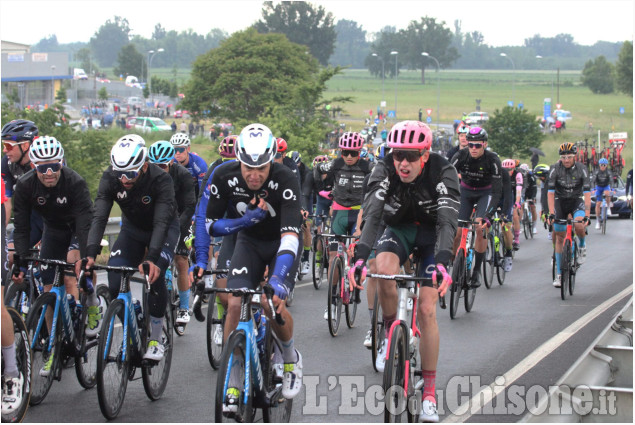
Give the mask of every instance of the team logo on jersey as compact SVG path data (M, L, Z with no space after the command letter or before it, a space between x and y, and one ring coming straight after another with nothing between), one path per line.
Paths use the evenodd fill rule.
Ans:
M234 187L238 185L239 181L238 181L237 177L235 177L227 182L229 187Z
M148 204L151 202L151 197L147 195L143 197L142 196L141 201L142 203L147 205Z
M436 191L440 194L448 194L447 188L443 182L441 182L435 187Z
M120 250L113 251L111 252L110 257L117 256L117 255L121 255L121 250L119 249Z
M278 183L271 181L270 181L268 185L269 188L273 190L277 190L279 185L278 184Z
M248 271L247 267L243 267L240 269L232 269L232 275L235 275L246 274Z
M265 189L261 189L258 195L260 198L264 198L264 199L268 198L268 191Z
M67 203L67 198L65 197L61 197L63 198L58 197L56 200L57 203L61 205Z
M121 192L118 192L117 195L117 199L122 199L127 198L127 192L125 191Z
M36 201L37 201L38 205L44 205L46 202L46 198L42 197L38 197Z

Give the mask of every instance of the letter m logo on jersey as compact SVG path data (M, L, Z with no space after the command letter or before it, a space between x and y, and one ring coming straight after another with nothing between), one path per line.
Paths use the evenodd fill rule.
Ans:
M234 187L238 185L238 181L237 177L234 177L232 180L228 181L229 188L230 187Z
M277 190L278 188L278 183L271 181L270 181L268 185L269 188L273 190Z

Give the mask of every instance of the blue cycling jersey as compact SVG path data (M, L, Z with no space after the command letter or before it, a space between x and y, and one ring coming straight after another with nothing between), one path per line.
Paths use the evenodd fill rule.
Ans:
M190 173L193 177L195 181L196 187L196 191L197 197L205 175L207 171L207 164L203 158L198 155L193 153L189 153L189 159L188 164L184 166Z

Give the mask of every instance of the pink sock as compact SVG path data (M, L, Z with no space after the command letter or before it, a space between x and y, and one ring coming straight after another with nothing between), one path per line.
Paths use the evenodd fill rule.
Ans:
M436 403L435 391L436 377L436 370L432 371L426 370L422 370L422 376L424 380L424 387L422 396L422 400L430 399Z

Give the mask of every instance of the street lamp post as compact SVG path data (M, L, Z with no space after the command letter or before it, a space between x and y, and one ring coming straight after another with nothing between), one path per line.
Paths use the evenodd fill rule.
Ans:
M507 58L511 62L513 69L513 73L512 92L512 102L515 106L515 65L513 61L509 56L504 53L500 53L500 56Z
M397 116L397 85L398 65L398 51L391 51L390 55L395 55L395 119Z
M153 95L151 87L151 72L150 74L152 60L156 54L164 51L164 49L162 48L158 48L156 52L153 50L148 51L149 59L148 59L147 80L148 85L151 96L151 101L154 105L153 99Z
M55 101L55 97L54 78L54 74L56 67L55 65L51 65L51 83L52 91L51 89L52 96L50 105L53 105Z
M439 81L440 73L440 65L437 59L426 52L422 52L421 55L425 57L428 57L432 59L436 62L437 70L437 121L436 125L438 131L439 128L439 112L440 90L440 85Z
M381 59L382 69L382 98L380 103L381 105L381 102L385 102L385 98L384 81L385 76L384 67L384 58L375 53L372 53L372 56L377 57L380 61Z

